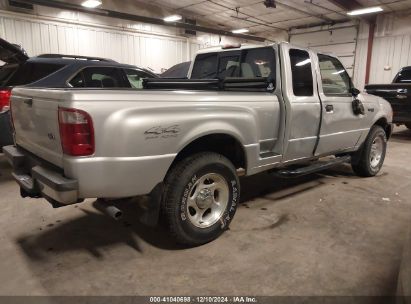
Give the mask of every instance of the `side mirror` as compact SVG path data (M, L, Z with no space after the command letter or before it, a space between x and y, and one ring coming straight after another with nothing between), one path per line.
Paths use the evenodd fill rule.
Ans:
M352 101L352 105L353 111L355 115L365 115L365 108L363 104L360 100L356 99Z
M361 93L360 90L356 89L358 88L352 87L351 90L352 95L356 97L357 96Z

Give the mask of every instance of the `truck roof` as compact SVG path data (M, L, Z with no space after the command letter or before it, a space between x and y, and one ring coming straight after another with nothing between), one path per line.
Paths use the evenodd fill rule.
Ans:
M291 44L286 41L282 41L280 42L268 44L250 44L246 43L242 44L231 44L215 46L206 48L200 50L195 54L201 54L217 52L231 51L236 50L240 50L254 48L259 48L272 46L282 44L288 44L293 47L302 49L309 50L316 54L320 53L326 55L330 55L330 56L338 58L336 54L332 52L328 52L320 51L307 47Z
M220 52L238 50L254 48L259 48L276 45L274 44L270 44L266 45L262 44L249 44L245 43L243 44L228 44L210 47L202 49L198 51L197 50L197 54Z

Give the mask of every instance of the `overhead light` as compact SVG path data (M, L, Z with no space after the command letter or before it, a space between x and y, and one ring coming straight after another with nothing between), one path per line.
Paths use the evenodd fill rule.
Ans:
M232 33L237 34L249 32L249 30L247 29L244 28L240 29L232 30Z
M91 8L95 8L101 5L102 5L102 1L100 0L85 0L87 1L83 1L81 5L84 7Z
M180 15L172 15L168 16L162 19L166 22L174 22L182 19L182 16Z
M303 66L312 62L311 61L310 59L306 59L304 60L297 63L296 62L296 66Z
M383 11L383 9L379 6L375 6L377 7L371 7L355 10L348 12L347 11L347 16L348 15L352 16L365 14L379 12Z

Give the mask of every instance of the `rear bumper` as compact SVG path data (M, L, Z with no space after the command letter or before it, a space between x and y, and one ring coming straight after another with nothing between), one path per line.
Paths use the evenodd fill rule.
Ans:
M6 158L13 167L12 175L21 188L21 192L23 196L38 197L44 197L55 207L75 203L79 201L78 194L78 182L74 179L66 178L61 170L41 160L20 148L13 146L7 146L3 148Z
M12 128L10 118L10 112L8 111L4 113L1 113L0 116L0 153L3 146L12 145L13 143Z

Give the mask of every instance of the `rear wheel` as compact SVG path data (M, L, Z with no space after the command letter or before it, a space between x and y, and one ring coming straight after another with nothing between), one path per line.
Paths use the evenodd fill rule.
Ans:
M385 158L387 143L387 139L386 134L383 128L379 126L373 126L370 131L369 135L364 143L363 148L356 152L352 160L352 166L353 170L356 174L360 176L367 177L375 176L380 170L383 164Z
M162 206L170 232L175 239L180 243L191 246L200 245L211 241L215 239L227 229L235 213L239 200L239 183L235 168L231 162L223 156L215 153L206 152L193 155L177 163L170 171L165 180L165 186Z

